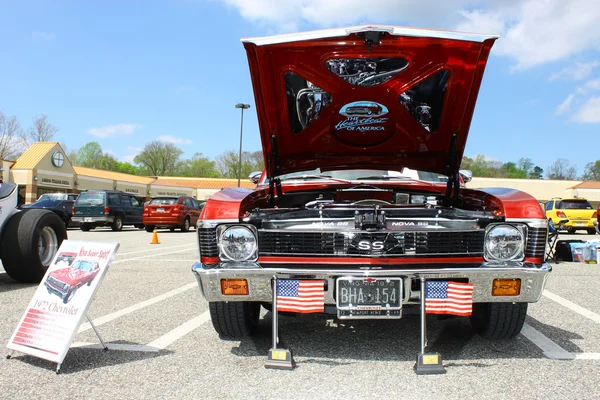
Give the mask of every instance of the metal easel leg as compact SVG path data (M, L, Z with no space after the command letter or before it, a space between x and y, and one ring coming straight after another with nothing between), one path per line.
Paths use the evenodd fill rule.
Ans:
M14 354L14 352L16 351L12 350L6 355L6 359L11 359Z
M442 364L441 354L437 353L425 353L427 345L426 316L426 279L422 275L420 278L420 302L421 342L421 351L417 357L417 361L414 367L414 369L417 375L432 374L444 374L446 371Z
M62 363L57 363L56 372L55 370L56 374L60 374L60 371Z
M99 333L92 320L86 312L86 317L96 335L99 340L99 341L103 348L103 351L108 351L108 348L102 339Z
M265 368L276 369L283 369L292 370L295 366L295 362L291 350L285 349L278 349L278 322L277 299L277 276L274 274L272 281L273 294L272 305L272 312L273 316L272 321L272 347L269 351L268 358L265 364Z

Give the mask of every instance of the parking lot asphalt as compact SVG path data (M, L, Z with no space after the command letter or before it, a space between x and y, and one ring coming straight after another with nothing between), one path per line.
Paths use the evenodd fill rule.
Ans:
M439 320L432 316L428 317L429 350L441 353L447 371L445 375L416 376L413 367L419 348L419 322L416 317L392 321L337 321L318 316L280 317L280 335L282 343L293 350L297 366L294 371L268 370L263 367L270 346L271 314L263 311L259 335L243 341L223 341L213 330L204 300L200 294L190 268L198 258L195 230L188 233L159 231L160 245L150 245L152 233L126 227L121 233L102 228L89 232L69 229L69 239L118 242L121 246L88 311L111 350L102 352L89 325L83 323L64 361L60 375L55 374L55 364L18 353L11 359L0 358L0 398L174 399L264 398L293 399L319 398L336 399L466 399L536 399L541 398L600 399L600 265L567 262L551 263L553 270L541 300L530 306L524 330L514 341L487 341L471 333L468 318ZM0 343L5 347L37 286L13 282L0 268ZM600 237L576 234L562 238L592 239Z

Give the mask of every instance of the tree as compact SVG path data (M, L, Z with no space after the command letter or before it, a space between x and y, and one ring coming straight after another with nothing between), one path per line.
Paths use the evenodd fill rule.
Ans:
M104 154L102 148L98 142L89 142L80 148L77 152L76 160L78 166L86 167L91 168L101 168L103 161Z
M541 167L537 166L536 165L530 173L529 176L530 179L543 179L543 173L544 171Z
M172 143L168 143L156 140L147 144L142 151L134 158L134 162L141 165L149 174L154 176L175 175L180 157L184 152Z
M501 169L502 171L502 177L514 179L523 179L527 177L527 174L525 170L521 168L517 167L517 165L513 162L506 162L508 163L504 163Z
M216 163L208 158L202 156L202 153L196 153L191 157L193 158L183 161L180 167L180 171L182 176L191 177L220 177L220 173L216 169Z
M32 126L27 133L21 131L20 137L26 147L28 147L32 144L36 142L46 142L51 141L57 132L58 128L49 122L46 115L43 114L39 116L35 116L32 120Z
M572 180L576 179L576 167L572 165L568 160L563 158L559 158L552 164L548 168L547 175L548 179L557 180Z
M586 180L600 181L600 160L597 160L597 161L586 164L584 172L583 179Z
M16 116L7 116L0 110L0 158L14 158L19 153L20 147L18 142L18 138L21 133L21 128Z
M239 160L238 153L230 150L219 155L216 159L216 168L218 172L220 172L223 177L230 178L238 178L239 165L238 160ZM264 163L261 150L256 152L242 152L241 179L245 179L252 172L262 170L264 167Z

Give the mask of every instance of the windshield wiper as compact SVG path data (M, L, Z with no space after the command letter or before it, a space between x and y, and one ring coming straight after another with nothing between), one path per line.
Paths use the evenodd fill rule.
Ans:
M413 179L411 178L406 176L402 176L382 175L373 175L371 176L364 176L356 178L356 180L405 180L410 181Z
M286 177L280 179L281 181L298 180L307 180L326 179L338 182L346 183L350 183L350 181L343 179L333 178L333 177L329 175L319 174L305 174L307 175L302 175Z

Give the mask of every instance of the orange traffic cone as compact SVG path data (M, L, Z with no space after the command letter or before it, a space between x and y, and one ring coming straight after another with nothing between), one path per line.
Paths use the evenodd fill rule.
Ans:
M150 243L151 244L160 244L159 240L158 239L158 235L156 229L154 229L152 239Z

